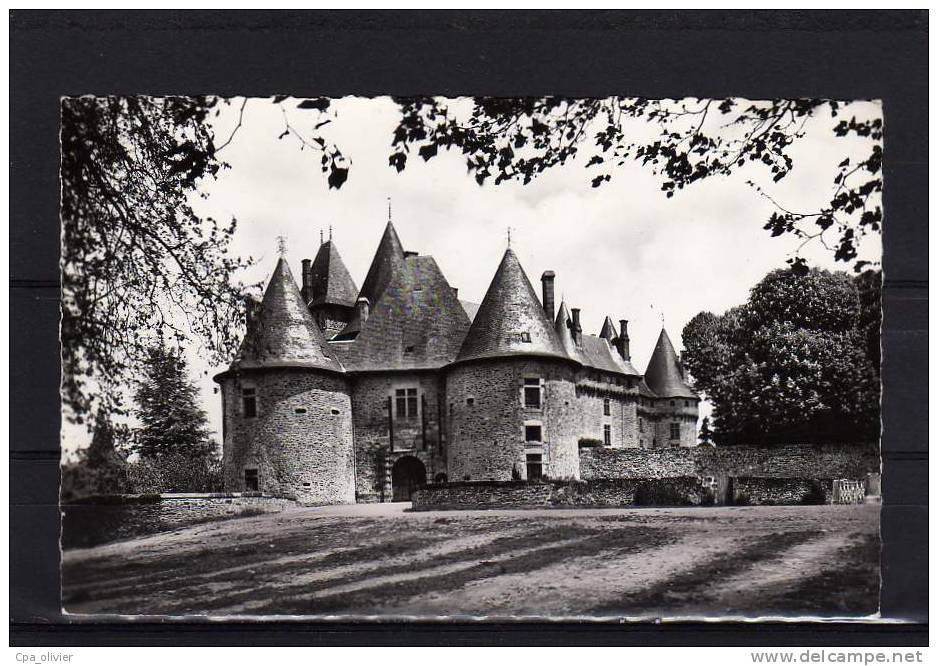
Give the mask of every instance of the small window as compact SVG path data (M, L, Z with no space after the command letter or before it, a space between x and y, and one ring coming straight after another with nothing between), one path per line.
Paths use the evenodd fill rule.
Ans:
M340 414L340 410L335 408L332 408L331 410L331 414L334 415L338 415Z
M675 406L675 401L673 400L670 401L670 406L673 407Z
M255 418L257 415L256 388L252 387L244 387L242 390L242 394L243 414L245 418Z
M418 416L418 392L416 388L407 388L405 389L396 389L395 394L396 413L398 418L412 418Z
M526 343L530 343L531 341L531 337L530 332L526 331L525 331L520 334L520 338L521 342Z
M311 485L311 483L309 482L303 482L302 486L303 485L305 487L310 487Z
M680 439L680 424L675 422L670 424L670 440L676 440Z
M528 442L542 442L542 429L541 425L525 425L524 429L525 433L525 440Z
M541 408L541 393L540 378L524 378L524 406L527 408Z
M690 406L690 404L688 400L685 400L684 403L684 407L686 408Z
M526 463L527 479L532 480L543 478L542 454L526 454Z
M466 400L466 404L471 407L474 406L474 397L468 397Z
M645 429L645 422L644 418L639 417L639 431L644 433Z
M245 491L259 491L259 478L258 469L254 468L246 468L244 471Z
M603 426L603 437L605 446L611 446L611 427L608 423Z
M608 417L611 413L610 403L610 399L609 398L605 398L603 402L603 414Z
M300 414L300 415L308 413L306 408L295 408L294 411L295 414Z

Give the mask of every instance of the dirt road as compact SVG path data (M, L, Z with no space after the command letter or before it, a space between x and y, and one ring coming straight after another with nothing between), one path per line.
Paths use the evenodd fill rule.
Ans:
M439 616L631 618L725 616L858 616L876 613L879 583L879 506L744 507L577 510L406 512L404 503L298 509L282 513L213 523L92 548L66 551L63 564L63 594L66 611L79 614L181 615Z

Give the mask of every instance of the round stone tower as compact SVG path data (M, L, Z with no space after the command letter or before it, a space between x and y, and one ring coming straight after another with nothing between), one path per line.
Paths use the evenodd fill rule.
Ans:
M700 398L686 382L684 372L672 343L665 329L662 329L644 376L645 385L657 396L652 400L654 407L654 431L653 444L654 448L683 447L692 447L697 445L697 422Z
M479 481L535 478L579 478L579 462L575 414L576 406L575 375L578 363L568 357L515 254L507 249L457 356L446 372L447 470L450 481Z
M354 468L350 390L344 369L331 352L307 307L285 260L280 258L260 305L248 312L247 332L238 355L229 368L214 378L221 388L223 404L223 469L226 489L233 491L258 491L269 495L292 498L306 504L331 504L354 503Z

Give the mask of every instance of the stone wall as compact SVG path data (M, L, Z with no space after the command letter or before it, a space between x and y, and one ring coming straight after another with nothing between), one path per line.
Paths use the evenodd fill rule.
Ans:
M732 503L738 505L778 505L823 504L831 503L832 479L746 477L733 477L731 483Z
M837 478L864 479L868 472L878 472L880 464L877 452L863 445L839 446L793 446L773 448L757 447L689 447L649 450L635 449L585 448L580 450L581 479L610 478L653 478L682 476L806 478Z
M356 463L356 496L358 502L389 501L391 496L391 481L390 468L400 455L409 453L420 459L427 468L428 481L447 471L440 423L442 384L437 372L412 372L407 373L364 373L354 375L352 382L353 421ZM399 416L396 412L395 390L415 387L418 392L418 417ZM388 398L392 400L391 421L388 412Z
M226 490L246 491L245 470L257 469L260 491L269 495L290 498L305 504L354 503L354 463L352 447L352 410L346 379L341 375L313 369L269 368L245 371L225 377L222 381L224 432L223 463ZM256 393L257 415L251 418L244 415L241 389L245 387L253 387Z
M636 404L637 398L637 387L629 390L617 385L609 385L609 391L602 390L602 381L578 381L576 389L577 399L576 429L578 438L588 438L604 442L604 426L609 424L610 432L611 446L615 448L639 447ZM609 401L609 415L604 414L605 400Z
M526 479L526 454L541 453L544 474L552 478L579 478L578 434L578 402L575 394L574 367L567 362L545 358L519 356L460 364L449 369L446 381L447 457L448 477L451 481L480 480L490 481L511 480L513 473ZM529 408L524 406L523 391L525 377L539 379L542 387L541 408ZM525 441L525 424L541 426L541 443Z
M579 481L554 481L537 483L521 481L472 482L433 484L417 491L413 499L414 511L469 509L516 508L549 508L645 506L691 506L703 504L707 495L696 477L679 477L668 479L622 479Z

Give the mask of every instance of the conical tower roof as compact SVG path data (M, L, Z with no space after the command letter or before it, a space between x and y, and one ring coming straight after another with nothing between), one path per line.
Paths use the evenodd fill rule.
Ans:
M262 301L248 328L238 356L232 365L232 369L272 367L308 367L343 372L343 368L328 349L327 343L304 302L286 260L281 257L268 284Z
M664 398L676 397L697 399L698 397L685 381L676 352L665 329L663 327L645 373L644 379L650 389L658 396Z
M599 338L604 338L610 342L617 338L618 334L614 324L609 316L606 316L601 330L599 334Z
M372 306L375 305L395 272L402 268L404 261L404 250L396 231L391 221L388 221L381 239L361 289L359 296L367 298Z
M334 243L331 239L321 244L311 266L311 300L310 305L329 304L335 304L353 307L356 301L358 290Z
M551 322L547 318L532 286L513 251L509 248L505 253L473 321L456 361L518 355L536 355L568 358Z

